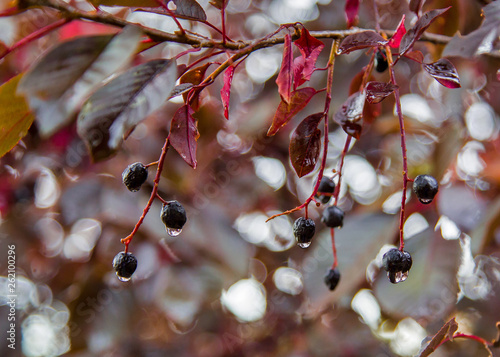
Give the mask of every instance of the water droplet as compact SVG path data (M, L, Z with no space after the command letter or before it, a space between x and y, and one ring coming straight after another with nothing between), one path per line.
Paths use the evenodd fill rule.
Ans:
M178 229L166 228L167 232L171 237L175 237L179 235L182 231L182 229Z
M402 282L404 282L408 277L409 272L407 271L403 272L399 271L395 272L388 272L387 274L391 283L396 284Z
M302 248L304 249L309 247L311 244L311 242L306 242L302 243L298 243L297 245Z
M124 277L117 274L119 273L116 273L117 276L119 280L123 282L127 282L131 280L131 277Z
M432 202L432 199L428 199L420 198L419 201L423 204L428 204Z

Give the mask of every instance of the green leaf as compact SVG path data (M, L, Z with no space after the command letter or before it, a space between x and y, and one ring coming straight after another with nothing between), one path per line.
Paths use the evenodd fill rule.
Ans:
M92 159L96 161L105 159L116 152L124 138L126 138L138 123L155 110L159 108L169 97L175 86L177 75L177 67L174 60L159 59L147 62L125 72L95 92L84 105L77 119L77 129L80 136L88 145Z
M33 66L29 70L19 83L19 92L25 94L31 107L36 114L37 125L41 136L46 137L50 136L60 128L70 122L84 101L102 82L105 78L115 73L126 65L134 54L141 38L141 31L135 26L125 27L122 32L114 36L106 35L82 37L60 44L46 54Z
M17 87L22 75L18 75L7 82L0 87L0 157L4 155L8 152L27 134L28 130L32 124L34 118L24 98L16 93Z

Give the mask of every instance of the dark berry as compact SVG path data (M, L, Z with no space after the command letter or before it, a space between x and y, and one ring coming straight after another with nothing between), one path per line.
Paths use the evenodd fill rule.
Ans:
M138 191L147 179L148 175L147 168L141 163L137 162L137 163L132 164L127 167L122 174L122 178L123 182L130 191L134 192Z
M426 204L430 203L433 199L437 193L439 186L437 180L433 176L427 175L419 175L414 179L413 184L413 190L421 203Z
M323 176L320 182L317 193L316 197L318 198L320 202L324 204L328 203L331 197L331 194L333 194L335 189L335 183L330 178ZM328 195L323 195L326 194Z
M313 237L315 233L315 222L311 219L306 219L303 217L299 217L294 223L293 228L293 232L295 237L298 244L301 248L307 248L310 244Z
M395 248L393 248L384 254L383 259L383 266L386 271L388 276L391 283L395 284L406 280L408 276L408 273L411 268L412 264L412 260L411 255L407 251L403 251L403 252Z
M334 228L343 226L344 212L339 207L335 206L330 206L326 208L325 208L323 212L321 221L328 227Z
M324 282L328 288L328 289L332 291L335 289L339 282L340 278L340 274L339 270L337 268L333 269L330 269L324 278Z
M179 230L183 227L187 220L186 213L185 209L179 202L174 200L175 201L170 201L163 205L161 212L161 219L167 229L172 229Z
M123 281L128 281L131 277L135 271L137 267L137 259L132 253L128 252L126 254L123 250L115 256L113 260L113 267L119 279Z
M388 67L388 64L385 50L381 50L383 51L377 51L376 56L375 54L374 64L375 70L380 73L384 72Z

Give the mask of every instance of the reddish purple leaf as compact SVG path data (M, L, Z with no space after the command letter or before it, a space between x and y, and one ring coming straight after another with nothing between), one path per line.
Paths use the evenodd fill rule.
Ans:
M283 57L280 71L277 77L276 82L278 86L278 91L283 101L289 104L291 99L292 94L293 78L294 73L293 72L293 55L291 43L291 37L289 34L285 34L284 43Z
M203 7L194 0L172 0L176 6L175 14L179 17L193 20L206 21L207 17Z
M357 139L359 139L362 130L363 118L363 112L365 101L365 96L364 92L358 91L350 96L344 103L340 109L336 113L334 118L337 123L342 126L342 127L347 134Z
M423 63L423 67L432 77L436 79L439 83L448 88L461 88L459 77L455 67L449 60L442 58L436 62L428 64Z
M170 135L170 143L175 150L177 151L187 164L194 168L197 166L196 156L197 140L199 135L195 118L193 117L194 111L189 105L184 105L176 111L171 122Z
M313 171L319 157L321 146L321 132L317 127L324 115L323 113L319 113L308 116L300 123L292 135L289 148L289 152L292 165L299 178Z
M288 105L285 101L281 101L274 116L272 124L268 131L267 135L272 136L276 134L280 128L287 124L299 111L303 109L317 92L314 88L306 87L294 91L291 100L291 101Z
M406 29L404 24L405 20L405 14L403 14L402 18L399 24L398 25L395 33L389 41L388 45L393 48L399 48L401 40L406 33Z
M422 35L427 28L429 27L436 17L441 15L452 7L446 7L448 8L434 10L427 12L421 17L417 21L413 27L409 30L406 33L401 40L399 48L399 53L401 57L413 46L414 42L418 40Z
M235 69L235 66L231 66L226 69L223 79L224 83L223 87L221 90L221 98L224 110L224 115L226 119L229 119L228 114L228 110L230 98L230 93L232 81Z
M389 42L377 33L373 31L364 31L359 33L358 33L347 36L342 42L339 47L339 54L346 54L356 50L372 47L384 46Z
M377 82L368 82L365 88L366 101L371 104L375 104L380 102L395 91L399 87L391 83Z
M294 76L295 80L294 85L294 89L310 79L312 74L314 71L316 62L324 46L323 42L311 36L306 28L302 28L301 37L293 43L299 48L302 56L295 59L294 64Z
M229 0L213 0L209 2L209 3L218 9L221 10L225 8L226 8L227 4L228 4Z
M424 57L424 56L422 53L422 52L415 50L408 52L405 55L405 57L407 57L421 64L422 64Z
M345 9L345 13L347 21L347 28L351 28L357 21L359 6L359 0L347 0L346 2Z

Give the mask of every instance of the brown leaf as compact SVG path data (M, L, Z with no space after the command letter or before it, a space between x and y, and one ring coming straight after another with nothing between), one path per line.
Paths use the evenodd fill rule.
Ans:
M296 172L299 178L313 171L319 157L321 146L321 132L317 127L324 115L323 113L316 113L305 118L298 126L292 135L289 148L289 152L292 165Z
M373 31L364 31L354 34L350 35L344 38L339 47L339 54L347 54L355 50L357 50L372 47L384 46L389 42L377 33Z
M458 75L457 71L453 64L448 60L442 57L441 59L433 63L428 64L424 63L423 68L435 79L444 86L448 88L461 88L460 79Z
M365 101L365 96L364 92L358 91L350 96L344 103L340 109L336 112L334 118L337 123L341 125L345 132L350 135L357 139L359 139L362 130L363 120L363 113Z
M427 345L420 353L417 357L424 357L428 356L435 351L436 348L446 339L453 340L453 334L458 330L458 325L454 317L446 323L433 337Z
M294 91L291 100L289 104L281 100L274 117L273 122L267 133L268 136L272 136L276 134L280 128L286 125L299 111L303 109L317 92L314 88L306 87Z
M180 84L190 83L195 86L201 83L205 77L205 74L208 67L213 63L209 62L205 64L194 68L184 73L179 80ZM190 99L190 104L194 110L198 110L200 104L199 101L199 93ZM187 103L188 99L189 92L183 94L184 102Z

